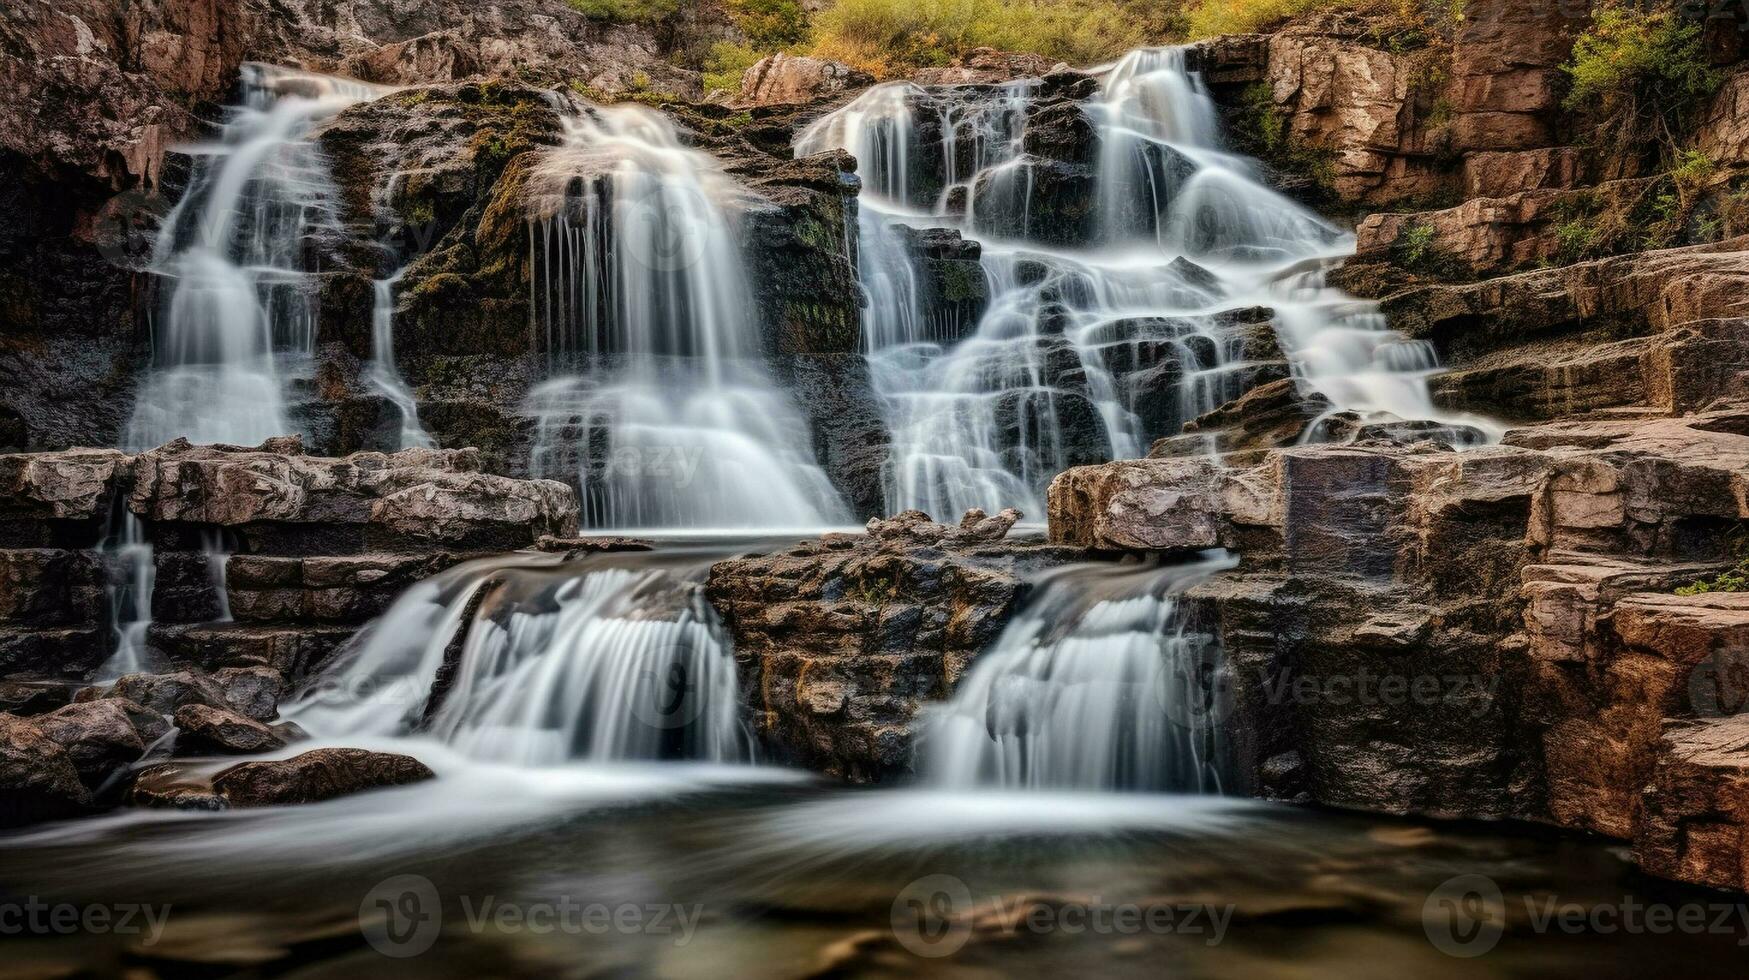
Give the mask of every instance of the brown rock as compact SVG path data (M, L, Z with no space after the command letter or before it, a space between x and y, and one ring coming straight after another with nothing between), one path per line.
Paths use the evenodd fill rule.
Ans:
M319 802L371 789L404 785L434 778L434 772L410 756L344 748L317 749L288 759L243 763L221 771L212 778L213 790L233 808Z
M40 820L61 818L82 812L91 805L91 797L67 751L40 731L32 722L0 713L0 826L16 826Z
M150 739L144 738L134 719L139 708L119 699L70 704L35 719L36 727L42 734L62 747L85 783L95 788L106 780L114 771L141 758Z
M772 555L719 562L711 568L705 595L732 634L743 690L751 693L757 732L775 755L856 781L878 781L902 774L910 761L913 717L924 702L949 695L971 659L998 634L1026 591L1023 572L1065 560L1071 553L1041 545L1000 541L1018 512L991 518L974 511L961 520L964 529L936 523L914 510L890 519L870 521L870 535L830 535Z
M261 722L270 720L276 716L278 703L285 690L286 682L280 671L268 666L224 667L211 675L213 680L222 690L226 703L246 718Z
M1749 890L1749 713L1723 718L1669 724L1657 744L1653 778L1643 793L1645 818L1635 839L1635 856L1645 870L1668 878L1739 891Z
M277 749L285 746L285 739L265 725L232 711L196 704L187 704L177 710L174 720L180 733L176 744L179 754L251 754Z
M872 84L874 78L838 61L777 53L763 58L744 73L737 104L748 106L809 103Z

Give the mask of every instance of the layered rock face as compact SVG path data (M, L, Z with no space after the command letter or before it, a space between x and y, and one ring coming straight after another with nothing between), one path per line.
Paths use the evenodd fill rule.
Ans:
M1749 608L1740 595L1677 597L1670 590L1732 564L1726 532L1749 519L1749 403L1680 418L1573 421L1513 430L1499 447L1454 452L1427 441L1404 446L1387 440L1270 451L1257 466L1233 470L1204 458L1152 459L1071 470L1052 484L1052 540L1099 550L1231 549L1243 558L1239 571L1191 591L1214 612L1229 661L1236 726L1258 791L1341 806L1459 816L1521 816L1635 840L1644 860L1663 869L1701 862L1708 870L1680 874L1698 881L1719 878L1722 858L1674 859L1698 848L1714 854L1742 816L1709 814L1689 844L1671 811L1698 813L1695 767L1665 777L1660 770L1698 756L1718 780L1749 761L1742 748L1721 768L1718 742L1704 752L1689 741L1722 722L1695 699L1697 668L1743 670L1742 631Z
M181 663L215 667L251 661L299 676L412 582L468 555L530 545L542 535L575 531L575 493L562 484L518 481L481 472L477 452L413 450L391 455L367 453L339 459L305 456L292 439L253 450L173 444L135 457L107 450L0 456L0 526L5 534L4 575L17 586L7 591L6 625L0 628L0 672L72 677L94 669L113 649L114 612L105 596L128 574L124 558L99 551L105 540L119 541L124 513L141 522L152 575L149 644Z
M496 553L575 533L578 504L570 486L483 474L475 451L411 450L397 454L363 453L339 459L304 456L296 439L246 449L176 443L134 457L108 449L0 456L0 615L0 784L8 801L0 825L67 816L119 802L147 753L212 756L262 753L279 749L300 733L274 722L279 698L414 582L471 556ZM262 763L257 770L220 772L215 791L147 792L141 803L206 808L296 802L421 778L403 762L385 765L360 752L358 758ZM136 645L136 659L165 673L129 673L104 686L72 690L116 651L119 643ZM124 539L123 524L139 529Z
M489 3L404 4L375 0L279 3L262 0L147 0L125 4L28 0L0 9L0 76L13 96L0 111L0 197L10 218L0 237L0 378L0 449L18 451L119 444L139 371L151 353L150 318L158 294L147 269L157 226L182 191L190 162L175 147L210 135L208 126L234 98L240 63L251 60L340 74L390 85L440 84L508 76L546 88L574 82L605 92L624 92L637 85L697 96L697 74L674 65L676 46L706 44L728 30L714 6L687 6L673 18L652 24L611 24L592 19L564 0L495 0ZM336 304L318 332L328 338L357 334L368 322L369 285ZM357 405L350 420L332 408L307 428L329 452L345 453L360 446L328 430L361 424ZM358 277L377 278L376 257L355 255L347 264ZM371 228L377 217L360 210L345 219ZM503 160L482 167L495 175Z
M1278 126L1306 164L1315 161L1317 188L1338 202L1374 206L1441 196L1495 197L1538 188L1570 186L1576 175L1578 151L1562 144L1558 116L1561 69L1575 38L1589 22L1585 4L1517 3L1507 0L1483 0L1466 4L1461 21L1449 27L1401 22L1386 14L1337 12L1297 19L1273 34L1218 38L1202 46L1201 57L1209 81L1253 115L1245 124Z
M859 782L876 782L902 776L910 770L916 717L924 703L947 698L973 658L995 638L1028 591L1027 574L1074 557L1074 550L1002 539L1020 515L1012 510L993 518L973 510L956 527L936 524L918 511L871 523L867 535L834 534L778 553L718 563L711 570L705 593L731 632L743 690L751 702L755 729L767 747L779 758Z

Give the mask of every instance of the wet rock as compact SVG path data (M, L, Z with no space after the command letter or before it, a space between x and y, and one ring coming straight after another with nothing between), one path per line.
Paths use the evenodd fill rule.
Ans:
M284 746L287 742L281 735L260 722L228 710L196 704L187 704L175 711L174 722L178 729L177 750L179 754L251 754L274 750Z
M0 713L0 826L17 826L36 821L71 816L85 811L91 804L91 798L69 753L29 721Z
M344 748L317 749L283 760L242 763L217 773L212 780L213 790L231 807L249 807L318 802L372 789L399 786L434 778L434 772L410 756Z
M117 679L112 686L87 688L78 692L74 700L80 704L110 699L126 699L161 715L170 716L186 704L199 704L216 707L228 706L224 688L211 677L200 671L184 670L161 674L129 674Z
M21 717L39 715L63 706L70 702L73 691L67 683L51 680L37 680L25 678L10 678L0 681L0 713L6 713Z
M751 107L790 103L808 103L830 98L838 94L873 84L873 77L840 62L818 58L777 53L761 59L744 73L737 104Z
M995 517L970 512L960 526L939 524L914 510L889 519L871 520L869 535L830 535L772 555L721 562L711 568L705 594L733 635L743 691L751 692L756 731L775 756L860 782L899 777L910 764L913 719L924 702L947 697L973 658L995 638L1026 592L1025 571L1072 559L1075 553L1038 544L1000 540L1019 515L1011 510Z
M1704 707L1749 670L1749 601L1741 594L1672 595L1675 587L1715 573L1736 561L1724 542L1749 517L1749 405L1739 401L1686 417L1602 416L1511 430L1501 446L1451 451L1422 426L1357 427L1357 443L1270 450L1242 460L1186 456L1113 463L1066 472L1051 487L1052 540L1104 550L1228 549L1242 558L1240 568L1189 590L1221 639L1231 676L1230 743L1253 790L1287 796L1286 780L1320 803L1392 812L1522 817L1653 844L1658 872L1712 884L1735 864L1739 816L1708 809L1732 798L1737 763L1715 753L1703 767L1688 766L1658 739L1673 723L1709 717ZM1300 758L1298 781L1288 781L1287 753Z
M42 734L62 747L87 786L96 788L118 769L141 758L152 738L144 738L135 720L141 713L139 707L117 699L108 699L100 701L71 704L34 719L36 727ZM157 732L162 733L161 720Z
M226 704L245 717L257 721L268 721L276 716L278 703L286 688L285 676L279 671L267 666L224 667L212 673L212 680L221 688Z
M127 793L127 804L141 807L201 811L216 811L228 808L226 801L213 790L210 771L180 763L165 763L141 768Z

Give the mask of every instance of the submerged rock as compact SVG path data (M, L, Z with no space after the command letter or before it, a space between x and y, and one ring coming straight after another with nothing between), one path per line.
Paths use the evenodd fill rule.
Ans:
M317 749L283 760L244 763L221 771L212 778L213 791L231 807L252 807L318 802L371 789L404 785L434 778L434 772L411 756L344 748Z

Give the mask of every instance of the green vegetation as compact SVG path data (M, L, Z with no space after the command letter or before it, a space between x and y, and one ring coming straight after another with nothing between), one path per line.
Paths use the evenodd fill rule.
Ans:
M1239 109L1232 122L1232 133L1237 149L1257 158L1283 174L1300 176L1322 196L1333 196L1336 175L1334 157L1330 152L1296 147L1289 132L1290 116L1274 99L1272 87L1264 81L1248 86L1241 94Z
M1675 590L1677 595L1688 596L1712 593L1731 592L1749 592L1749 558L1745 558L1734 568L1721 573L1714 578L1700 580Z
M1294 16L1318 10L1353 4L1344 0L1203 0L1188 14L1187 33L1190 38L1201 38L1224 34L1240 34L1255 33L1278 24Z
M1630 0L1608 0L1595 14L1593 24L1577 39L1570 62L1563 66L1571 84L1563 106L1595 122L1598 134L1615 136L1625 148L1652 139L1673 157L1688 120L1723 83L1723 74L1710 67L1702 42L1702 26L1671 9L1649 9Z
M621 23L650 23L667 19L677 13L683 5L682 0L566 0L572 8L593 19Z
M1702 579L1674 590L1677 595L1686 596L1732 592L1749 592L1749 529L1740 524L1727 535L1729 553L1740 556L1736 566L1708 579Z
M1405 228L1394 244L1397 254L1398 263L1411 271L1426 271L1443 263L1436 239L1436 230L1433 225L1416 223Z
M1049 58L1084 65L1109 61L1138 46L1163 39L1150 33L1150 26L1168 22L1157 0L870 0L841 0L815 16L811 54L843 61L883 78L913 68L946 64L978 46L1037 53Z

